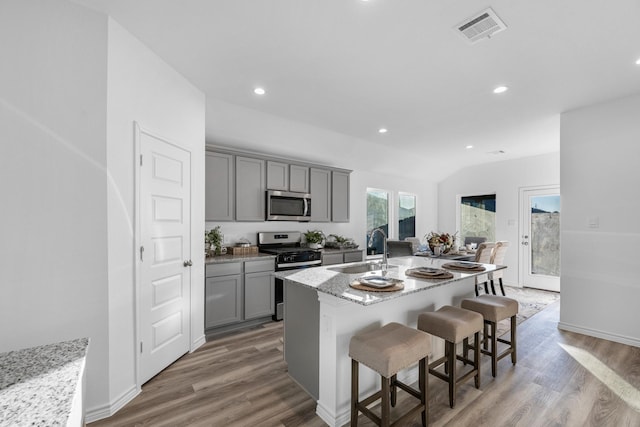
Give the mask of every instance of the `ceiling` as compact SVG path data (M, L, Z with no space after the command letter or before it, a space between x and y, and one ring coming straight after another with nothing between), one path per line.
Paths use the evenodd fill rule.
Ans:
M221 101L319 127L365 141L440 159L454 159L459 166L559 151L560 112L640 92L640 66L634 63L640 56L640 2L636 0L597 1L593 0L543 0L529 1L495 0L490 3L466 0L80 0L76 1L108 14L205 93L208 99ZM453 30L458 23L490 6L509 28L472 45ZM510 88L498 96L491 91L501 84ZM262 96L254 95L253 88L259 86L268 91ZM377 133L381 126L389 130L386 134Z

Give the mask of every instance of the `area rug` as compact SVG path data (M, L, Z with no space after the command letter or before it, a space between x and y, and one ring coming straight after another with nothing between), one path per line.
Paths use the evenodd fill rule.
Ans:
M539 312L552 303L560 299L560 293L528 288L510 287L505 285L505 290L506 296L518 300L519 306L519 311L516 317L516 323L518 325ZM510 330L510 320L506 319L498 323L497 332L497 336L502 336Z

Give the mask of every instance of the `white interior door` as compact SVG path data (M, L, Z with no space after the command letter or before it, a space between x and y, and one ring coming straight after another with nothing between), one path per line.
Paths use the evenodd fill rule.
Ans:
M560 198L559 187L553 187L521 189L521 202L520 257L521 261L520 281L524 286L529 287L560 292Z
M190 173L190 152L143 131L138 131L140 157L139 184L139 226L140 230L138 323L139 351L139 384L144 383L189 350L190 298L190 224L190 196L191 192Z

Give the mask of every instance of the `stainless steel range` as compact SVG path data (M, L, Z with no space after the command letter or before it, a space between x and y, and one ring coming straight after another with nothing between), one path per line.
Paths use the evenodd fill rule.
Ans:
M291 232L262 232L258 233L257 241L260 252L276 255L276 271L281 271L313 267L321 265L322 259L321 251L301 246L302 232L293 231ZM281 279L276 278L275 283L275 311L274 320L281 320L283 317L283 283Z

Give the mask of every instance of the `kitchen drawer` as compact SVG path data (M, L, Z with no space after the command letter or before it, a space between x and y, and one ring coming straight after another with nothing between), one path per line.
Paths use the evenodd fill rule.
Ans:
M343 262L343 254L341 253L329 254L324 253L322 256L322 265L342 264Z
M249 273L269 271L274 271L275 267L275 260L272 257L266 260L254 261L245 261L245 273Z
M355 252L348 252L344 253L344 263L356 262L360 262L363 261L363 252L361 251L357 251Z
M238 274L242 274L242 262L237 262L226 263L214 264L207 264L205 269L206 277L215 277L231 275Z

